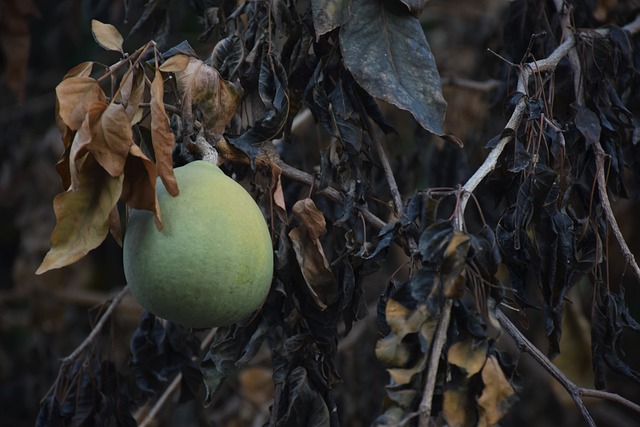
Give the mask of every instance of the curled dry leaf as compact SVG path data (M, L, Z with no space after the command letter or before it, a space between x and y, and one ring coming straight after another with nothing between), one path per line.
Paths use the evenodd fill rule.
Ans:
M466 282L466 274L465 269L471 241L470 236L461 231L455 231L451 237L445 250L442 265L441 272L445 296L449 298L458 298L463 296Z
M194 108L201 111L203 118L203 124L209 140L217 140L223 133L226 126L235 114L243 91L222 78L216 69L206 64L202 60L190 57L188 65L182 70L176 73L178 89L182 99L183 117L187 122L192 121Z
M134 144L129 147L129 155L125 164L123 188L121 198L130 208L152 211L155 215L156 225L158 229L162 229L161 217L159 205L156 192L156 186L157 170L156 166L142 151L138 145Z
M51 248L35 274L41 274L49 270L63 267L73 263L83 257L90 251L100 245L106 237L110 227L110 214L121 194L123 182L123 176L112 177L101 168L90 153L86 153L79 161L79 185L77 191L69 190L56 196L53 203L57 222L51 236Z
M137 122L135 120L136 114L139 110L139 106L143 99L145 86L144 73L141 67L137 66L127 74L120 87L119 95L116 101L124 106L128 117L132 125Z
M273 202L275 208L278 216L286 225L287 222L287 213L284 195L282 186L281 175L282 171L280 167L275 163L271 162L272 179L271 190L271 195Z
M164 82L160 71L156 70L154 79L151 85L151 129L152 141L158 174L168 192L174 197L178 195L179 191L178 186L173 170L173 164L172 155L174 144L174 136L171 130L169 119L166 113L163 101L164 97Z
M93 36L97 43L106 50L117 51L124 55L124 53L122 46L124 41L122 36L114 26L110 24L106 24L94 19L91 22L91 27Z
M77 131L81 126L86 116L89 106L97 102L106 102L106 96L96 80L88 77L71 77L62 81L56 88L57 114L63 124L73 131ZM67 129L59 129L64 132Z
M470 391L467 384L449 384L443 395L443 415L449 427L472 427L476 426L477 420L477 414L474 408L476 403L470 400Z
M311 199L307 198L296 202L292 210L293 214L299 219L301 225L290 231L289 236L300 268L309 290L318 308L322 310L335 301L338 296L338 289L337 282L324 253L321 243L319 239L326 233L326 223L324 217Z
M73 77L89 77L93 69L94 61L87 61L77 65L67 72L63 78L63 80Z
M487 357L488 345L487 341L483 341L477 342L470 338L454 343L450 348L448 352L448 362L460 368L465 371L468 378L478 373L485 364Z
M478 403L480 415L479 426L491 426L496 424L505 416L517 397L513 388L504 374L495 356L488 357L482 372L482 379L484 384L484 388L482 394L478 399Z

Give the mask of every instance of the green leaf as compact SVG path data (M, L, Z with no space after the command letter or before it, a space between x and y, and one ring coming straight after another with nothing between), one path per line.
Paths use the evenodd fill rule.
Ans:
M352 6L352 18L342 26L340 33L340 43L345 65L354 76L359 85L373 96L412 113L422 127L438 135L443 135L443 125L446 107L446 102L442 96L440 78L435 61L424 33L417 18L411 15L404 5L376 0L354 0Z

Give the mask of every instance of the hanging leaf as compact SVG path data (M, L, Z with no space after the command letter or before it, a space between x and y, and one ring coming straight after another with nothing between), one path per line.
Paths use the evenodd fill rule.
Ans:
M449 363L450 363L462 369L466 373L467 379L479 372L483 367L487 359L488 344L485 340L477 342L471 338L468 338L463 341L459 341L453 344L449 349L447 356Z
M461 384L448 383L443 395L443 402L442 413L449 427L475 427L477 425L477 412L475 409L475 404L472 400L468 384L465 383Z
M173 165L172 154L174 146L174 136L171 130L169 120L164 107L164 84L162 76L159 70L156 70L154 79L151 85L151 127L152 141L157 169L158 174L168 192L174 197L179 194L178 185L173 170Z
M186 55L182 54L177 54L172 56L165 60L159 68L163 72L174 72L174 73L183 71L189 65L190 61L190 57Z
M357 11L340 29L340 45L346 67L350 70L358 84L373 96L411 113L422 127L438 135L442 135L446 104L441 92L440 78L435 61L419 21L401 4L379 0L353 0L352 9Z
M54 197L54 209L57 221L56 225L51 235L51 248L35 274L41 274L49 270L63 267L75 262L100 245L107 235L109 230L109 215L119 198L122 190L123 176L112 177L101 168L91 154L87 153L80 161L79 174L79 185L77 191L67 191Z
M155 220L157 228L162 230L161 215L156 189L157 167L142 151L138 145L134 144L130 146L129 155L125 164L123 188L121 198L130 208L152 211L155 215Z
M145 83L145 77L143 69L137 65L128 75L122 83L119 95L118 101L125 107L127 115L132 125L137 122L135 119L140 110L139 107L144 97Z
M324 252L320 239L326 232L326 223L324 217L311 199L307 198L299 201L293 206L292 211L296 218L300 221L301 225L291 230L289 236L300 268L311 295L320 310L326 309L328 305L334 302L339 295L338 291L337 282Z
M124 55L123 47L123 37L113 25L109 24L105 24L97 20L93 19L91 22L91 28L93 36L97 43L106 50L117 51Z
M106 102L106 96L95 79L87 77L71 77L64 80L56 87L57 113L64 124L74 131L78 130L85 119L89 106L97 102Z
M479 412L480 417L479 424L489 426L497 424L507 413L510 408L517 399L513 388L504 374L495 356L490 356L487 360L482 372L482 380L484 384L482 395L478 398Z

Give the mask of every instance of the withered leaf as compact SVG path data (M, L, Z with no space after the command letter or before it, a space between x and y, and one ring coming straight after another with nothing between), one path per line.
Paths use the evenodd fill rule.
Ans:
M319 238L326 233L326 223L323 215L317 208L312 200L307 198L296 202L292 210L294 214L300 221L301 225L290 231L289 236L300 268L309 290L318 308L323 310L338 298L338 289L337 282L326 257Z
M123 105L113 103L106 105L97 102L90 107L86 118L73 143L85 144L88 151L92 153L96 160L110 175L115 177L121 175L129 152L129 147L134 143L129 119ZM87 135L87 122L89 127Z
M130 208L146 210L154 212L158 229L162 229L161 216L156 190L157 169L155 164L148 158L136 144L130 146L129 155L125 165L123 189L121 198Z
M445 250L441 270L441 274L444 287L444 293L447 298L458 298L463 296L466 279L465 268L471 241L470 236L461 231L456 230L451 237Z
M272 179L271 190L271 195L277 214L281 221L287 224L287 213L284 195L282 185L281 175L282 171L280 167L275 163L271 162Z
M221 78L217 70L206 64L200 59L190 57L188 65L183 70L176 73L178 89L182 98L183 116L189 121L193 116L194 107L202 112L205 129L209 138L216 139L222 135L226 126L235 114L242 95L242 90Z
M482 395L478 398L478 402L480 415L479 426L491 426L499 422L507 413L509 409L516 399L515 392L513 388L504 374L495 356L489 356L482 371L482 378L484 385Z
M41 274L52 269L60 268L73 263L85 256L88 252L100 245L109 232L109 217L121 194L124 176L112 177L101 168L89 152L80 161L79 187L77 191L69 190L56 196L53 203L57 222L51 236L51 248L35 274Z
M94 19L91 22L91 27L93 36L97 43L106 50L117 51L124 54L122 46L123 44L123 37L113 25L103 23Z
M62 81L56 88L57 112L62 122L73 131L78 130L85 119L89 106L97 102L106 102L106 97L96 80L88 77L71 77Z
M471 377L480 371L485 364L487 358L488 344L485 340L478 342L468 337L466 340L454 343L450 348L447 355L449 363L459 367L466 372L467 377Z
M122 247L123 243L123 239L122 226L120 215L117 204L112 209L109 215L109 231L111 235L114 239L118 245Z
M163 101L164 97L164 82L160 71L156 70L154 79L151 85L151 127L152 141L158 174L168 192L174 197L179 194L178 185L173 170L173 164L172 155L174 144L174 136L171 130L169 119L166 113Z
M174 72L174 73L183 71L190 63L190 57L186 55L182 54L178 54L171 57L162 63L159 68L161 72Z
M94 63L93 61L87 61L77 65L67 72L63 78L63 80L67 79L71 77L89 77L92 71Z
M443 415L449 427L476 427L477 415L474 409L475 403L471 404L469 397L469 389L467 384L457 384L448 386L443 395Z
M141 67L137 66L132 70L130 71L121 85L118 101L125 107L127 115L132 125L136 122L134 119L139 110L139 106L142 101L144 94L145 84L144 73Z

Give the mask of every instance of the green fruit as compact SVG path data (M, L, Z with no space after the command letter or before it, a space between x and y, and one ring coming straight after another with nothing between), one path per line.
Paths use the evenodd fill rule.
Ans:
M187 327L201 328L228 325L247 317L263 304L270 287L273 271L273 255L271 238L262 213L250 195L236 182L227 176L213 163L196 161L174 170L181 194L172 198L158 179L156 186L163 224L162 232L156 228L153 213L136 209L130 215L124 240L124 273L131 291L145 309L156 315Z

